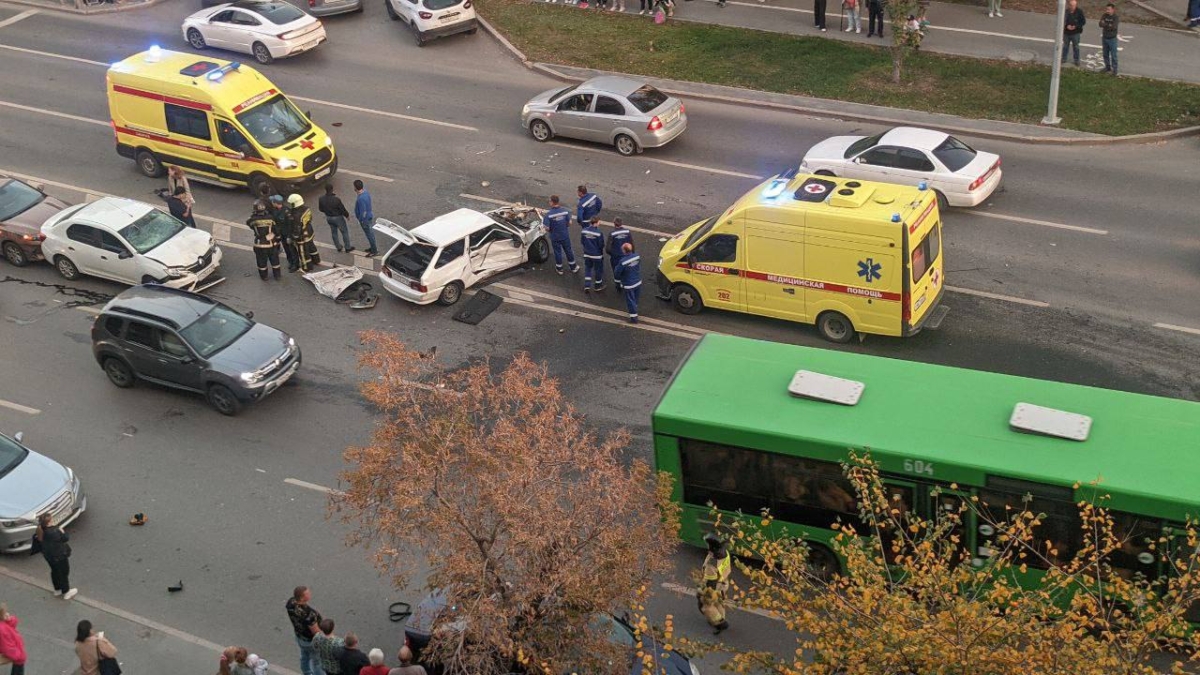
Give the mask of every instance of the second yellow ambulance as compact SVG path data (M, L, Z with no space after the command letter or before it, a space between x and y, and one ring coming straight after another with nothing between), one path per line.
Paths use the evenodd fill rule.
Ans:
M178 166L193 175L224 184L249 186L257 193L265 187L292 188L316 184L332 176L337 171L337 155L331 138L292 103L272 82L250 67L237 63L154 48L115 63L106 74L108 101L118 154L133 159L144 174L153 177L164 175L166 166Z
M678 310L689 315L710 307L815 324L823 337L834 342L849 342L857 332L901 337L915 334L930 321L940 321L946 310L936 311L944 291L940 214L933 190L824 176L802 175L793 170L770 179L748 192L720 215L694 225L669 240L662 248L657 281L661 295L669 297Z

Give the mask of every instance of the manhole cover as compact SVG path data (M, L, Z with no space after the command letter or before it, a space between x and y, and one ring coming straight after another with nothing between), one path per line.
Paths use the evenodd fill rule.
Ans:
M464 149L467 155L480 155L492 153L496 150L496 145L489 143L473 143L467 145Z
M1037 53L1032 51L1024 50L1018 50L1009 53L1007 57L1009 60L1020 63L1030 63L1037 60Z

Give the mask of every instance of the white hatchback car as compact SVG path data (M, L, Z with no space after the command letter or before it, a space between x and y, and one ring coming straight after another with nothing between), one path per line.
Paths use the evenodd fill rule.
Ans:
M283 0L258 1L254 0L240 0L232 3L204 9L191 15L184 20L181 30L185 38L194 49L201 50L211 46L252 55L260 64L268 64L277 59L296 55L311 50L326 41L326 33L321 21Z
M995 154L976 151L958 139L943 132L909 127L898 127L874 136L837 136L825 140L812 147L805 155L799 169L804 172L915 186L924 182L937 194L940 207L953 206L969 207L978 205L990 196L998 186L1002 177L1000 157Z
M147 203L116 197L106 197L93 202L68 208L46 221L41 227L43 253L65 279L72 280L88 275L132 285L156 283L197 292L210 287L224 279L210 279L220 265L222 252L209 233L191 227Z
M410 231L388 220L378 219L373 228L392 237L398 241L385 255L380 278L385 289L400 298L416 304L438 303L447 306L457 303L465 289L486 278L528 262L544 263L550 255L547 233L537 208L514 206L483 212L462 208L436 218Z
M392 21L401 20L408 24L418 47L423 47L429 40L459 33L475 34L478 29L477 15L471 0L384 0L387 12Z

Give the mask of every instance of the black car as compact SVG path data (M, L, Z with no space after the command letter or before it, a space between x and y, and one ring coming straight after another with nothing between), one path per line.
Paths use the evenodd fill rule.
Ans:
M235 415L245 405L265 398L295 374L301 363L300 351L294 339L282 332L252 320L253 313L242 314L215 300L190 292L158 285L142 285L126 290L107 303L95 320L92 330L93 354L112 383L121 388L132 387L138 379L203 394L217 411L226 415Z
M654 662L649 672L655 675L699 675L699 669L685 656L675 651L667 651L650 635L637 636L634 630L625 620L606 613L596 613L589 622L592 628L606 636L610 642L624 648L630 654L630 675L643 675L645 665L637 655L639 651L653 655ZM430 673L441 673L441 668L422 655L432 638L434 632L461 630L464 625L453 617L454 607L448 607L447 595L442 589L435 589L420 602L406 621L404 628L404 643L413 652L415 661L423 663Z

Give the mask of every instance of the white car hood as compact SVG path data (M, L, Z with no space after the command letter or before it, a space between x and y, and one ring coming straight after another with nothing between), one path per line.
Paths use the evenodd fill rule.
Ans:
M191 227L182 230L174 236L143 255L149 259L160 263L168 267L185 267L196 263L213 245L212 237L207 233Z
M861 140L865 136L835 136L822 141L811 147L804 157L805 160L820 160L847 161L845 154L846 149L856 141Z

